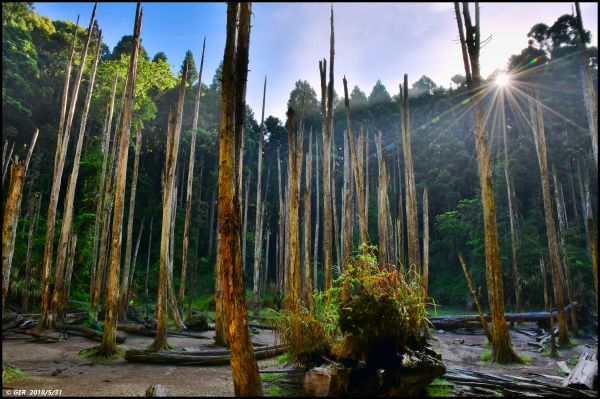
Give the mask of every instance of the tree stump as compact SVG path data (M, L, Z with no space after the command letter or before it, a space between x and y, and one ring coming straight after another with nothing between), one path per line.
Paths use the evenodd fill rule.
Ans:
M303 391L306 396L316 397L339 396L345 393L348 385L350 370L340 364L332 363L325 366L317 367L312 369L305 375L303 385Z

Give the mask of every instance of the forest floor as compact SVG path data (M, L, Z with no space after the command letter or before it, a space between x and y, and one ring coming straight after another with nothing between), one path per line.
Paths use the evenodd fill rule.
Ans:
M59 390L63 396L144 396L147 388L154 384L161 384L166 388L168 396L234 396L229 366L215 366L211 367L155 365L129 362L121 358L108 361L93 361L78 354L80 350L92 347L96 343L86 338L70 335L66 341L55 343L38 343L31 341L29 337L13 335L2 341L2 364L18 368L23 372L21 376L15 376L2 384L2 396L15 396L17 388L29 392L33 389ZM527 356L530 360L527 365L495 365L481 359L486 357L485 352L491 352L484 336L476 334L433 331L431 343L435 350L441 353L443 361L448 369L466 369L500 375L515 375L532 379L532 374L564 377L557 365L557 361L564 360L572 367L582 353L596 353L598 343L589 338L572 339L577 345L559 350L560 359L552 359L547 354L533 352L526 342L534 342L535 338L511 330L511 338L516 351ZM301 395L299 389L301 373L297 378L287 379L285 374L262 374L266 396ZM209 349L215 347L212 343L213 331L202 333L207 338L169 337L169 342L176 350ZM152 338L128 334L123 348L144 348L152 342ZM470 396L469 390L464 386L444 384L439 396ZM272 370L286 368L284 357L275 358L258 361L260 370ZM255 331L252 338L254 342L271 345L275 344L274 331L264 330ZM559 384L558 380L545 380ZM277 379L281 380L282 384L277 384Z

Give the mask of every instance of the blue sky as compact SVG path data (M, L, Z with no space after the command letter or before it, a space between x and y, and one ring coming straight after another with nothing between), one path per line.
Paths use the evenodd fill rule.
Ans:
M408 73L410 85L425 74L442 86L448 87L453 74L464 73L452 3L334 3L336 44L335 75L335 88L338 94L343 93L342 78L346 74L350 88L357 84L368 95L377 79L381 80L391 94L396 94L404 73ZM251 35L247 101L259 119L264 75L268 75L266 114L284 119L287 100L296 80L305 79L319 92L318 60L329 56L329 10L332 3L254 3ZM210 82L223 53L225 39L226 3L143 3L142 43L151 57L159 51L164 51L174 69L178 70L187 49L192 50L199 66L203 36L207 37L203 82ZM509 57L527 46L527 33L534 24L541 22L551 25L560 15L571 12L574 3L481 3L482 38L491 37L491 41L481 50L481 66L484 77L504 67ZM107 44L112 49L122 35L132 35L135 3L98 3L97 18ZM55 19L66 19L74 21L79 13L81 24L87 26L93 3L33 3L37 13ZM592 44L598 46L598 3L581 3L584 25L592 34Z

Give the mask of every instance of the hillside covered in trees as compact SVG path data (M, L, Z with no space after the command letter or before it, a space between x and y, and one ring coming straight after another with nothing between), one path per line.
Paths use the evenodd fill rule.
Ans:
M558 17L552 25L535 24L527 35L530 43L490 76L479 76L479 10L455 4L460 41L455 50L465 65L445 88L424 74L409 87L406 75L400 87L385 87L373 70L373 87L357 87L347 75L342 86L334 85L334 4L329 21L331 52L328 59L313 61L320 71L321 87L314 87L300 75L288 97L286 121L245 103L248 56L252 57L251 3L229 3L224 57L212 77L204 69L203 33L182 60L168 59L163 51L149 55L143 44L145 26L139 4L133 34L124 34L114 49L107 46L93 13L75 21L53 20L37 13L33 3L3 3L2 27L3 247L3 332L15 314L40 316L34 334L47 338L64 327L74 311L102 340L96 355L114 356L124 321L143 321L157 353L170 353L166 335L192 329L199 317L216 330L215 342L229 348L236 395L262 395L255 358L261 359L261 346L253 348L247 325L275 323L281 341L296 362L318 366L317 357L354 353L357 359L372 359L370 331L354 323L378 324L372 309L406 311L412 322L379 326L404 332L392 342L419 349L430 335L423 319L446 315L491 312L483 327L493 348L493 362L523 361L515 351L502 352L503 328L511 342L504 315L547 311L560 346L566 347L570 338L589 335L587 324L573 324L576 305L597 312L597 127L598 53L578 11ZM313 347L299 341L302 335L314 337ZM263 96L268 98L271 89L266 75ZM128 350L125 359L143 356Z

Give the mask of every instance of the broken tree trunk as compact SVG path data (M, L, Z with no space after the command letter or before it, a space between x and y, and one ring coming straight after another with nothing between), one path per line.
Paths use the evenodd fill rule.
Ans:
M570 270L567 249L565 233L566 235L566 225L564 215L564 205L562 192L562 188L558 181L556 171L553 167L553 178L555 189L555 194L557 213L559 224L559 239L562 257L561 258L561 265L564 270L568 299L571 304L574 302L572 289L573 285L573 282ZM571 310L571 321L573 333L575 336L579 336L579 331L574 307L572 305Z
M101 344L96 349L96 353L111 357L117 351L116 342L116 330L118 318L118 298L119 290L118 283L121 255L121 245L127 164L129 148L129 136L132 120L134 94L136 79L142 17L141 6L138 2L134 26L133 42L129 67L125 101L122 107L123 111L115 184L114 213L112 224L112 233L110 247L110 256L108 264L107 289L104 324L104 330Z
M462 253L459 253L459 259L465 275L466 279L468 283L470 292L479 313L479 319L483 328L484 332L490 343L494 341L490 331L486 320L483 313L475 287L474 283L472 279L465 259Z
M331 203L331 173L330 168L331 162L330 158L331 150L331 129L333 117L334 65L334 22L333 9L331 9L330 26L330 54L329 77L329 84L326 78L327 63L326 59L319 61L319 65L321 88L321 112L323 149L323 196L324 210L323 214L324 234L323 240L324 256L324 275L325 277L324 288L328 289L332 287L331 265L332 265L332 226Z
M128 214L128 218L125 255L124 266L121 279L120 291L119 318L125 318L128 305L128 296L129 278L131 263L131 257L134 215L135 209L136 192L138 176L140 151L142 140L142 131L140 128L137 133L135 148L134 167L131 184Z
M555 222L550 191L550 186L547 163L547 155L545 139L544 125L541 101L536 91L535 102L529 99L529 107L531 122L540 169L544 208L546 220L546 224L548 247L552 276L554 292L554 298L559 314L558 318L559 334L559 342L564 345L569 343L569 335L567 326L566 315L564 311L564 301L560 270L560 260L559 256Z
M598 363L596 357L587 353L583 353L580 357L578 363L569 375L562 383L562 387L570 387L580 389L594 390L594 380L597 379L598 371Z
M257 364L249 334L247 309L245 299L241 259L240 224L240 181L242 161L241 156L242 141L241 128L244 121L246 84L249 52L251 3L227 3L227 31L222 70L222 98L219 149L219 214L218 267L222 282L223 314L225 330L229 333L228 340L231 351L230 362L235 396L262 396L262 387ZM236 47L236 18L239 12Z
M417 208L417 198L410 140L410 126L408 96L408 78L406 73L404 76L404 85L400 85L401 112L402 114L402 137L405 172L406 196L407 237L408 239L408 269L413 272L417 272L421 269L421 265L419 243L419 234Z
M192 131L188 169L188 174L186 196L184 230L183 241L182 258L181 279L179 288L178 303L179 307L183 307L185 291L187 263L189 251L189 228L191 216L193 181L195 156L195 152L197 129L199 117L199 112L202 84L202 76L204 59L204 55L206 38L204 38L198 85L198 90L196 94L194 109L194 114L192 126Z
M496 221L496 217L490 153L485 125L485 119L483 107L480 99L482 95L479 59L480 49L480 15L478 2L475 6L475 24L472 23L468 3L463 3L463 9L465 32L463 32L463 24L459 9L459 5L456 1L455 9L468 87L473 94L477 97L473 111L473 131L475 138L484 224L484 232L486 267L486 275L489 303L492 315L492 361L500 363L522 362L518 355L514 352L504 315L503 283ZM464 55L468 52L468 57Z
M253 296L254 314L258 315L260 311L260 294L259 290L260 280L260 264L262 251L262 241L263 221L262 206L261 202L262 198L262 163L264 132L264 115L266 91L267 77L265 76L263 91L263 97L260 128L259 133L259 146L258 151L257 174L256 201L255 232L253 275Z
M56 214L64 166L74 115L76 105L88 50L94 24L97 2L92 12L88 29L87 39L82 52L79 70L74 84L65 128L57 145L52 185L47 216L47 220L46 235L42 270L41 293L41 311L40 322L37 328L42 329L55 326L56 320L52 317L52 313L50 307L50 277L52 265L55 224L56 222Z

